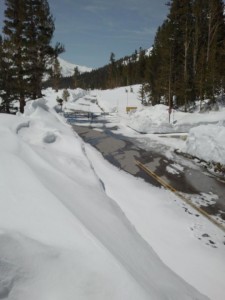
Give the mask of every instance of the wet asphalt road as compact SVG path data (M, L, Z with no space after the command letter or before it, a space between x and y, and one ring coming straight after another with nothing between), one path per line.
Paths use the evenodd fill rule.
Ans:
M137 140L113 133L112 130L103 127L103 129L99 130L79 124L80 125L72 125L73 129L80 135L85 142L89 143L102 153L103 157L116 166L131 174L142 178L146 181L156 186L161 186L157 181L146 173L136 165L135 160L138 160L178 191L185 194L190 197L194 195L199 195L202 204L201 208L205 210L209 215L219 216L220 220L225 221L225 182L208 173L203 167L195 164L191 161L174 153L172 159L169 159L159 151L157 153L155 147L154 147L148 151L143 149ZM206 194L209 195L217 195L214 203L207 201L208 197L203 196ZM168 166L173 166L174 174L167 170ZM179 170L178 166L182 166L182 170Z

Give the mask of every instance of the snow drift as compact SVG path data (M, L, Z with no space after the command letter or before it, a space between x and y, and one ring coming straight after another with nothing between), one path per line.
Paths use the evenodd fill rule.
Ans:
M206 161L211 161L225 165L225 155L224 157L225 149L225 127L221 125L215 125L207 124L209 125L204 125L196 127L191 129L185 146L182 150L192 155L203 159Z
M111 198L106 195L104 188L87 157L82 143L78 137L62 119L40 99L31 103L27 106L24 116L16 116L0 115L0 135L1 139L0 150L0 185L1 189L0 208L0 298L12 300L83 299L164 299L207 299L165 266L151 247L137 232L118 205Z

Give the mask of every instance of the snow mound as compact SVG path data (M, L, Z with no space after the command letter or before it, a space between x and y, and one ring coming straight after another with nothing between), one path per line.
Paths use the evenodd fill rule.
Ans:
M209 113L200 113L196 111L193 113L187 113L176 110L172 110L169 123L169 113L168 106L160 104L157 105L140 109L130 115L128 119L127 124L132 128L139 132L146 133L179 133L183 132L187 133L191 128L196 127L202 125L212 124L216 124L219 122L223 124L225 117L225 109L221 108L218 112L213 111Z
M60 89L57 93L54 89L50 88L49 88L44 91L45 98L49 107L53 108L57 105L58 105L57 101L57 97L61 99L63 99L63 89ZM78 88L74 90L72 89L68 89L66 90L70 93L69 94L68 100L66 104L68 105L72 104L81 98L82 98L86 96L88 92L87 91L80 88ZM65 105L65 102L64 103Z
M26 104L25 109L24 116L29 116L40 109L41 110L48 112L49 110L49 106L48 108L46 99L42 98L39 98L39 99L31 101Z
M225 165L225 155L224 157L225 149L225 127L220 125L214 125L208 124L210 125L203 125L193 128L189 131L189 135L184 149L182 150L192 155L203 159L207 161L213 161Z
M168 118L168 107L164 105L158 105L154 106L139 110L130 115L130 117L127 124L133 129L139 132L146 133L167 133L172 131L172 124L169 123Z

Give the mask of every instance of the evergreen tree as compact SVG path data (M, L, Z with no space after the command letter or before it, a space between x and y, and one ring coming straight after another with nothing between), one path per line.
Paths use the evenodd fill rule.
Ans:
M171 26L171 32L172 36L169 37L173 40L174 58L174 63L172 67L174 75L174 93L177 97L178 103L185 105L185 111L187 107L187 102L193 100L193 88L194 88L192 80L193 78L193 66L192 45L193 21L194 23L192 12L192 0L187 0L181 1L175 0L171 2L170 12L168 16Z
M3 50L2 48L3 46L2 43L3 45L2 41L2 37L0 34L0 112L3 108L3 102L2 98L3 92L3 65L2 54Z
M206 57L205 52L206 54L207 36L207 27L208 5L209 1L205 0L195 0L193 3L193 14L194 18L193 39L193 73L195 82L196 96L201 99L204 97L206 69Z
M55 57L53 62L51 78L52 80L53 86L56 92L58 92L59 88L59 83L61 76L61 69L62 69L58 60L57 57Z
M3 89L3 73L2 75L3 71L2 60L2 54L3 50L2 47L3 47L2 43L3 45L2 41L2 37L0 34L0 97Z
M26 37L27 49L29 61L29 69L30 89L31 97L34 99L38 98L42 96L41 92L42 86L42 79L45 72L50 72L50 64L55 61L56 56L53 48L50 44L53 36L54 29L54 24L53 20L47 0L26 0L27 4L27 14L26 18L28 23L25 33Z
M208 33L207 42L206 61L207 65L206 80L206 92L207 96L212 98L213 102L215 101L215 95L221 87L221 80L224 76L225 71L224 70L225 64L224 66L225 52L225 31L224 8L224 3L220 0L209 0L208 23Z
M114 88L116 85L116 67L115 58L115 54L112 52L110 56L109 72L108 76L108 80L109 88Z
M167 19L158 29L155 38L154 44L151 55L149 59L149 63L147 71L147 80L151 88L152 100L153 105L160 103L161 96L164 96L169 103L172 93L173 94L175 73L174 68L175 70L174 61L174 54L175 50L174 45L174 41L173 37L171 33L171 28L170 23Z
M78 78L80 74L78 67L75 67L74 70L73 78L74 82L74 88L77 88L78 86Z
M70 95L70 94L67 89L65 89L63 90L62 99L66 102L67 102Z
M205 95L213 100L216 93L220 90L224 83L225 65L225 34L224 5L221 0L214 0L210 1L204 0L186 0L182 1L174 0L168 3L170 9L167 20L163 24L158 30L156 35L152 53L147 70L147 78L150 84L152 91L153 103L157 103L162 96L166 98L170 107L172 104L172 98L175 94L178 105L184 105L186 110L189 102L195 100L196 96L202 99Z
M5 65L6 77L10 84L5 84L5 101L10 102L12 98L20 101L20 110L23 114L25 103L25 98L29 97L35 99L41 96L42 80L44 73L48 72L51 61L64 49L58 43L55 48L50 45L54 30L54 23L52 18L47 0L5 0L6 9L5 12L5 25L3 29L4 36L3 49L3 60Z
M144 84L141 84L138 94L139 98L140 99L142 104L145 105L151 101L149 101L150 97L149 92L149 87L147 83L142 83Z
M14 100L19 100L21 109L21 112L23 112L23 108L25 104L25 88L27 81L25 75L25 67L23 63L23 58L26 57L24 30L26 10L25 4L25 0L5 0L6 7L5 14L5 25L3 29L4 37L3 50L3 54L4 68L6 73L4 78L5 82L4 88L5 94L3 98L4 100L7 112L9 111L10 102Z
M136 70L136 80L134 81L141 83L145 81L146 64L146 61L145 50L144 50L140 47Z

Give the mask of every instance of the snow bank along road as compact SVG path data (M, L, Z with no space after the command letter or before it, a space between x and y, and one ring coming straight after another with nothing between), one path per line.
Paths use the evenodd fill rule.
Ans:
M161 185L153 177L146 174L141 168L136 165L136 160L140 161L145 167L149 169L180 193L187 199L197 206L207 214L211 215L220 224L225 228L225 203L224 199L225 187L225 183L214 176L211 176L203 170L201 166L197 166L192 162L189 161L174 154L172 160L166 157L155 149L148 151L141 149L139 144L133 139L121 135L115 134L109 129L102 130L100 131L90 127L73 125L74 130L87 142L92 145L101 152L106 159L115 165L131 174L143 178L148 182L157 186Z
M4 115L0 117L0 134L1 138L0 149L0 184L1 188L0 213L0 299L15 300L47 300L51 299L64 300L76 299L83 300L145 300L149 299L166 300L203 300L212 295L214 299L219 300L224 293L223 279L225 270L221 267L224 251L221 235L217 248L206 247L191 235L193 224L180 207L174 207L174 201L166 191L157 189L111 166L93 147L84 143L60 117L46 106L43 99L28 103L24 116L12 116ZM172 254L170 261L176 268L165 263L161 259L160 251L164 251L164 256ZM160 232L161 228L157 228L155 213L169 232ZM191 262L196 261L195 255L204 271L192 264L191 270L187 271ZM154 194L150 206L145 199L149 192ZM183 252L173 244L177 244L187 253L186 247L188 247L188 257L183 258ZM201 224L213 232L212 225L201 220ZM186 275L178 268L181 262L186 265ZM126 189L130 186L131 194L127 197L121 187ZM208 259L214 253L218 254L212 258L213 264L207 264ZM141 213L134 219L137 209L142 209ZM167 206L169 199L163 201L164 197L170 198L171 207ZM205 282L210 283L211 290L206 286ZM148 211L147 218L145 214L146 206ZM168 242L168 238L173 240L172 244ZM151 242L156 247L157 251L152 247ZM221 276L216 276L215 269ZM129 205L124 204L129 199ZM207 265L207 272L203 260ZM138 193L138 202L135 198Z

